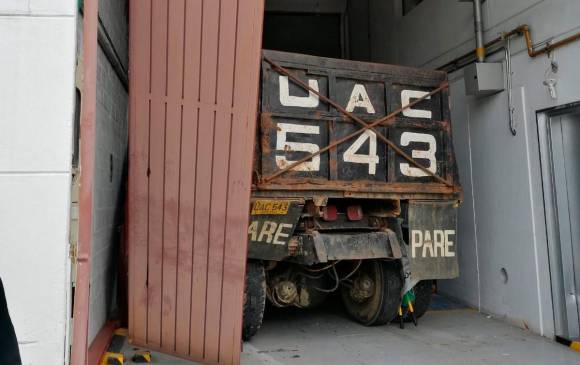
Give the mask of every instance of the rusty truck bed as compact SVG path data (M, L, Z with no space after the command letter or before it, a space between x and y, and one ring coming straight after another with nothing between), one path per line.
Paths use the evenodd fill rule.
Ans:
M451 137L451 127L446 73L405 67L325 58L274 51L264 51L262 63L260 113L254 159L253 197L292 197L311 198L315 196L386 199L461 199L461 192ZM364 125L374 123L372 129Z

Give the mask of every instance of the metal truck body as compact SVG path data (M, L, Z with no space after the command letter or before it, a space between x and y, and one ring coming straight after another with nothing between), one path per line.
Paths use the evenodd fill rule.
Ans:
M317 57L264 50L262 62L260 112L255 149L251 217L248 233L250 262L259 262L264 268L266 295L274 305L306 307L320 303L319 294L339 290L359 304L371 299L371 292L379 285L371 279L377 271L372 267L361 273L368 264L390 266L400 282L400 293L389 293L400 303L402 295L421 281L457 277L456 209L462 196L453 149L446 74L441 72ZM391 315L363 320L347 306L347 311L361 323L378 325Z

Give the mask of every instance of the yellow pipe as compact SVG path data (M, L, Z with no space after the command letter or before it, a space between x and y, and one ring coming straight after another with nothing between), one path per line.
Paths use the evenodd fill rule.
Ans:
M580 33L577 33L552 44L547 44L542 48L534 51L533 43L531 37L531 33L528 25L523 25L523 26L516 28L519 29L519 33L524 36L527 48L528 54L530 57L534 58L540 55L548 53L556 49L580 39Z
M457 66L457 63L465 59L471 55L475 54L477 60L481 58L478 56L484 55L489 48L494 46L509 37L516 36L523 36L525 41L527 50L529 57L534 58L540 55L549 53L556 49L571 43L580 39L580 33L577 33L552 44L547 44L542 48L534 51L534 48L529 25L525 24L519 26L508 32L502 33L501 37L496 38L485 44L484 47L476 48L474 52L468 53L453 60L438 68L439 70L444 70L454 65ZM464 65L470 62L466 62Z

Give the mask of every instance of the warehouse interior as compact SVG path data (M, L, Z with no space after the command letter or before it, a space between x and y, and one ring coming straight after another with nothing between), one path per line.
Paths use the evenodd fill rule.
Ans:
M266 0L263 29L263 48L362 61L385 63L449 71L454 142L464 194L458 217L460 278L436 283L438 294L541 336L571 340L580 337L580 294L580 229L575 223L580 217L580 171L575 163L580 135L580 74L577 67L580 51L579 43L572 43L534 57L529 54L524 37L518 33L491 47L486 61L503 64L503 91L484 96L467 94L463 67L475 62L474 56L462 57L474 51L473 7L471 2L451 0ZM127 321L127 298L126 203L129 127L129 21L128 0L99 0L97 94L92 226L88 342L97 348L110 320ZM520 0L507 2L488 0L483 3L485 42L524 24L529 25L536 50L579 32L580 2L559 0ZM77 63L82 64L82 19L78 16ZM77 89L83 90L81 78L77 77Z

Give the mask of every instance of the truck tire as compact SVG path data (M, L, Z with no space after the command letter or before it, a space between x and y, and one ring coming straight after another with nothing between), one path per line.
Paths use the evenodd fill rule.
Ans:
M414 288L413 288L415 296L415 301L414 305L415 315L417 319L422 317L426 312L428 310L431 299L432 292L433 282L432 280L423 280L416 284ZM412 320L411 316L407 313L404 319L407 322L411 322Z
M377 260L366 260L361 266L353 278L352 282L347 285L342 285L341 291L343 303L348 314L356 321L366 326L384 325L391 321L397 315L401 300L402 280L400 267L398 262Z
M258 261L248 261L246 269L246 282L244 294L243 316L242 337L243 341L247 341L257 333L262 323L266 299L266 283L264 266L262 262Z

